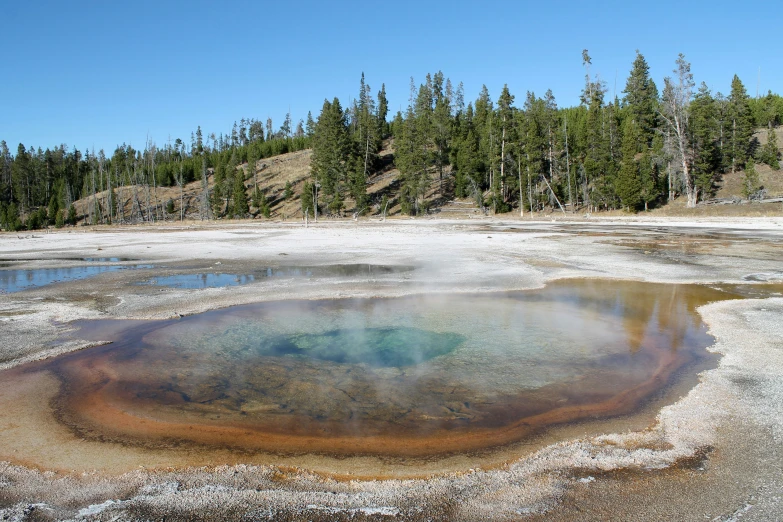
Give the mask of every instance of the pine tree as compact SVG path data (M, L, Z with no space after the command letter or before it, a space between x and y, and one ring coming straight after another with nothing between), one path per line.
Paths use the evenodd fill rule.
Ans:
M308 218L313 219L315 216L313 194L314 187L312 183L308 181L303 184L302 191L300 198L301 204L301 208L303 215L308 216Z
M760 154L762 161L775 170L780 170L780 165L779 159L780 157L780 151L778 147L777 137L775 129L771 128L768 128L767 133L767 141L763 147Z
M478 188L481 182L480 164L478 146L478 140L473 125L473 106L469 104L466 111L458 116L457 136L454 141L451 152L453 169L455 173L455 195L461 198L470 195L474 186Z
M649 75L649 67L643 55L637 50L635 59L624 92L626 94L623 105L630 114L636 124L640 141L637 152L643 152L651 146L656 128L656 112L658 101L658 91L656 85Z
M752 159L746 162L743 183L743 194L747 199L751 199L759 190L760 184L759 176L755 168L755 164Z
M428 74L427 83L420 85L417 93L412 77L410 100L399 138L395 144L395 159L401 174L401 185L400 201L402 212L411 215L418 214L423 210L422 203L430 182L429 169L432 163L431 147L433 142L432 123L432 109L433 95L431 78Z
M706 84L702 83L691 104L691 117L690 143L692 154L694 183L703 199L714 193L720 166L717 133L718 128L716 103Z
M65 224L64 213L62 210L58 210L56 214L55 221L55 227L58 228L62 228Z
M213 189L211 195L211 203L215 217L219 217L222 216L224 192L225 192L225 185L226 177L225 166L218 158L218 162L214 169L214 174L213 178L214 182Z
M347 164L349 158L350 144L346 126L345 116L338 99L334 98L332 102L325 100L317 122L313 142L313 150L311 162L311 170L320 186L320 190L327 199L327 207L334 212L341 212L343 204L343 194L346 182Z
M315 123L312 117L312 112L308 111L306 123L305 132L306 137L311 138L313 137L315 130Z
M598 208L600 202L607 206L613 197L611 172L610 168L611 158L611 142L608 130L607 120L614 117L614 112L608 113L604 105L605 87L599 82L594 82L590 87L587 108L587 117L585 123L585 142L587 146L583 163L586 177L585 183L592 191L588 204Z
M474 131L478 140L479 148L479 153L477 166L477 174L482 174L480 189L483 191L491 186L495 163L493 157L493 142L495 137L492 132L492 120L494 110L494 106L488 88L483 84L480 93L474 104Z
M497 127L499 153L498 154L498 173L491 188L492 192L493 205L495 212L502 212L509 211L505 202L505 194L508 183L506 169L506 165L508 160L510 145L516 139L514 125L515 121L514 114L515 109L513 108L514 97L510 92L507 85L504 86L498 99L497 110L497 114L495 119Z
M643 203L645 212L649 210L649 205L658 199L660 192L657 186L657 165L654 159L654 151L648 151L643 154L639 164L639 169L641 184L641 191L640 195Z
M12 165L12 176L13 194L14 198L19 204L19 209L20 213L26 212L31 205L32 193L32 186L31 182L34 176L31 156L26 149L24 145L20 143Z
M622 165L619 171L616 182L616 190L624 207L631 211L637 211L642 201L642 185L639 166L636 159L640 130L634 117L627 117L623 125L622 152Z
M451 143L451 100L449 96L443 89L444 78L443 73L439 71L435 76L433 82L434 90L435 104L432 116L432 124L433 136L435 144L435 165L438 171L439 189L440 193L443 194L443 179L444 169L449 161L449 150Z
M202 131L200 125L197 127L196 136L196 153L200 155L201 154L202 154L204 149L203 144L203 138Z
M752 116L750 111L749 100L746 89L736 74L731 82L731 93L728 100L729 124L728 146L725 152L729 155L727 163L731 166L731 172L735 172L743 167L750 156L752 131Z
M55 219L58 214L60 210L60 206L56 195L52 195L49 202L48 209L48 214L50 218Z
M379 138L384 139L388 136L389 132L388 128L388 124L386 120L388 113L388 102L385 88L385 84L382 84L381 90L377 93L377 108L376 119L378 127L378 134Z
M243 171L240 169L234 171L234 177L232 194L233 210L232 214L236 217L245 217L249 211L245 189Z
M524 173L520 188L520 193L524 195L531 212L538 209L540 201L539 195L535 186L540 178L547 172L548 150L548 140L546 106L546 102L531 92L527 92L525 103L517 126L519 130L520 150L523 151L521 160L521 167Z
M367 209L366 181L378 162L378 155L381 146L380 131L376 118L375 102L372 97L370 86L365 83L365 77L362 73L358 100L352 111L353 129L351 149L348 161L351 174L350 185L351 191L355 204L355 211L360 213Z
M280 128L280 133L282 137L286 139L290 138L292 129L291 125L292 125L291 115L289 111L285 117L284 122Z

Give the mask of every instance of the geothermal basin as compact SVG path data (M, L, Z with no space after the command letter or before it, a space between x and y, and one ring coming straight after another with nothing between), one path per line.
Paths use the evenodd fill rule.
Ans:
M271 454L423 458L489 450L525 440L550 426L630 414L688 371L692 374L717 360L704 349L712 342L695 309L708 301L727 299L729 294L702 286L581 279L554 282L541 289L485 294L429 294L399 298L304 301L293 300L236 306L172 320L156 321L79 321L75 337L110 343L16 368L11 380L42 372L56 378L59 390L51 402L56 420L81 439L159 450L199 452L204 458L216 450L249 454ZM147 456L139 464L156 464ZM226 457L212 456L218 465Z
M45 278L0 296L0 518L57 520L244 519L328 520L558 520L609 519L660 520L772 520L781 518L783 430L783 346L782 221L585 220L568 223L486 219L330 223L199 224L72 229L30 239L0 234L1 270L17 285L20 270L68 268L84 264L133 267L141 270L96 270L83 278Z

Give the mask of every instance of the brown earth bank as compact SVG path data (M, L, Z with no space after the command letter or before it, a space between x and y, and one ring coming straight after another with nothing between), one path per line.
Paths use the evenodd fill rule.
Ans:
M723 173L716 181L713 193L694 208L687 208L683 194L675 193L673 201L658 201L649 211L633 214L617 209L600 209L593 214L598 217L635 216L642 218L675 216L698 218L783 216L783 169L775 170L764 164L756 164L758 180L766 201L748 201L744 194L745 170ZM204 203L204 187L200 179L179 187L124 186L115 188L116 212L121 209L121 216L115 215L113 222L121 224L153 221L167 223L201 222L202 218L224 216L219 221L232 222L226 211L227 202L208 214ZM244 185L247 198L251 201L256 185L265 195L269 204L270 216L265 218L260 208L251 207L248 219L264 221L292 221L304 219L301 196L304 185L312 178L310 169L312 150L307 149L258 160L252 177L246 164L241 167L248 172ZM368 176L366 187L368 205L359 212L364 216L376 218L390 216L404 218L400 201L401 180L399 171L394 164L394 144L392 139L385 141L379 156L379 168ZM422 203L427 207L427 215L449 219L478 217L491 210L480 209L473 198L454 198L455 180L450 166L446 166L442 176L436 172L431 172L429 185L422 196ZM518 208L497 217L514 218L520 217L533 220L554 218L571 220L593 215L584 204L571 213L553 203L543 211L529 212L525 208L521 216ZM107 191L74 202L79 226L102 222L106 219L95 216L96 201L99 207L107 203ZM336 217L351 217L356 210L354 201L350 195L345 195L344 208ZM757 129L755 137L762 146L767 140L766 129ZM209 168L207 187L212 191L214 182L213 171ZM508 195L508 204L517 205L518 195Z
M153 265L102 273L94 277L0 295L0 324L4 340L0 355L3 367L21 369L23 363L97 344L94 339L80 339L69 322L79 319L164 319L239 304L288 299L395 297L428 293L477 293L535 288L565 278L597 278L666 283L695 283L749 298L709 303L698 310L717 342L708 350L722 355L717 367L685 381L640 416L622 416L607 424L575 423L501 454L495 461L469 454L409 463L361 457L315 458L304 468L282 454L270 463L252 464L231 454L186 468L162 450L151 450L159 467L119 472L88 470L117 469L146 457L137 447L119 451L106 442L79 439L51 415L51 398L58 380L44 372L2 387L3 403L17 405L0 414L0 513L4 518L24 520L254 519L305 520L365 519L370 520L602 519L765 520L782 518L783 476L779 464L783 430L783 314L781 250L783 221L775 218L699 219L621 217L603 220L525 222L515 219L350 221L313 224L281 223L79 229L20 239L18 235L0 234L0 269L78 267L82 258L119 258L118 265ZM264 280L229 288L187 290L132 283L163 275L211 272L240 273L261 267L329 265L352 263L417 266L411 273Z

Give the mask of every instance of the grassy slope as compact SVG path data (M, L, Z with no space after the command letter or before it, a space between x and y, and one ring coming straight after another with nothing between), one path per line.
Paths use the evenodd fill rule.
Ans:
M312 152L310 149L264 159L257 162L257 174L259 185L271 201L272 219L302 219L300 196L304 182L310 177L309 169ZM381 169L368 179L369 215L380 215L382 198L385 194L389 201L386 215L399 215L399 172L393 165L393 144L388 141L381 155ZM671 204L653 211L657 215L731 216L750 215L783 215L783 205L775 204L716 205L702 206L696 209L686 209L681 198ZM447 170L442 187L435 173L426 198L432 207L439 208L443 217L459 217L476 213L475 205L468 200L457 201L450 198L451 179ZM783 196L783 170L774 171L766 165L756 165L762 186L766 188L768 197ZM182 199L186 218L198 219L199 199L202 189L200 180L184 186ZM722 178L716 198L741 197L744 172L726 173ZM180 188L176 187L160 187L150 194L150 200L164 206L168 200L173 200L175 210L167 219L178 220L180 213ZM121 192L127 215L131 214L133 187L124 187ZM76 202L77 212L82 216L86 215L89 205L89 199ZM291 183L295 195L287 201L283 197L286 182ZM252 195L253 179L252 175L245 183L248 196ZM354 207L354 202L349 197L345 201L346 216ZM760 131L755 134L762 146L766 141L766 131ZM146 194L142 188L138 188L138 198L146 205ZM778 139L783 151L783 127L777 130ZM99 201L106 196L98 193ZM516 209L508 215L517 215Z

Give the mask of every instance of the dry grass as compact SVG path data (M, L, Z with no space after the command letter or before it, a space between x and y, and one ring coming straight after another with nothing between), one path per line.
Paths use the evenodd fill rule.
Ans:
M273 220L303 219L300 198L303 185L310 177L311 149L261 159L256 165L259 188L269 197ZM382 213L381 203L385 195L388 200L387 215L392 216L401 214L399 198L400 174L393 163L393 140L387 140L380 154L381 169L369 178L367 183L368 203L367 215L378 215ZM651 215L668 216L778 216L783 214L783 204L701 205L695 209L687 209L681 198L673 203L652 211ZM444 216L459 217L477 213L475 206L469 199L455 202L444 196L449 194L453 180L447 168L442 187L437 172L431 172L432 181L425 198L430 206L441 210ZM149 190L149 203L159 209L158 214L168 220L178 220L180 216L180 188L175 186ZM783 170L772 170L769 166L761 164L756 166L762 186L766 189L768 197L783 196ZM185 218L198 219L202 192L201 181L194 181L182 189L182 200ZM131 187L116 189L127 217L134 215L134 198L134 191L142 209L146 207L148 199L146 187ZM717 198L742 197L743 171L723 175L716 194ZM92 202L90 198L75 203L78 215L87 216ZM754 134L762 146L767 142L767 129L760 129ZM247 197L252 196L254 176L250 176L245 182ZM283 198L287 182L291 184L293 196L287 200ZM354 208L354 201L347 196L343 207L349 211ZM166 214L164 210L170 199L174 205L174 213ZM778 141L783 149L783 132L777 128ZM622 211L600 213L602 215L625 215ZM260 218L259 210L251 207L251 213ZM105 192L97 195L99 201L105 201ZM210 171L209 183L212 190L213 179Z
M273 218L289 219L302 217L300 198L303 185L310 176L310 164L312 153L312 149L307 149L260 160L257 164L257 175L259 187L265 194L269 200ZM252 176L245 182L248 196L252 196L254 178ZM284 200L286 182L291 184L293 195L290 199Z
M773 170L767 165L761 164L757 164L755 168L759 176L760 184L766 189L768 197L783 197L783 170ZM735 196L742 198L744 178L745 174L743 170L737 172L724 174L721 185L716 195L717 198L727 198Z

